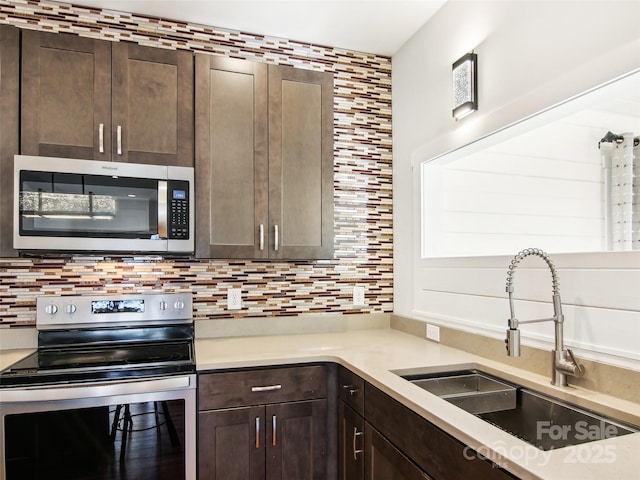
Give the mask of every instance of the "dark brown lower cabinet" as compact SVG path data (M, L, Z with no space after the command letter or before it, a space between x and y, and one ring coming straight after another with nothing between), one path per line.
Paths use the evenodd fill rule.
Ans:
M364 433L364 427L365 421L359 414L344 402L340 401L338 407L338 478L341 480L364 480L364 474L365 442Z
M410 409L370 384L365 383L365 419L390 442L428 475L438 480L467 480L473 478L488 480L504 480L517 478L480 456L468 447ZM402 476L389 478L415 478ZM371 460L366 460L368 466ZM384 477L370 477L366 479Z
M366 423L365 427L364 444L364 448L366 453L365 480L427 480L431 478L424 473L375 429L370 424Z
M278 479L321 480L326 479L326 399L209 411L199 413L199 479L204 480L274 480Z
M264 422L264 407L260 406L200 412L199 416L198 461L200 479L219 480L257 480L264 479L265 467L264 435L260 435L260 429Z
M338 479L343 480L422 480L431 478L424 473L368 423L354 410L345 403L341 401L338 406Z
M327 480L329 448L327 384L327 368L316 365L287 368L260 369L230 372L203 374L199 376L198 461L198 476L200 480Z
M338 373L337 391L338 395L338 480L465 480L475 478L485 480L506 480L516 478L480 455L418 414L345 368L340 366Z
M315 400L311 401L270 405L266 406L266 440L265 444L266 454L266 480L290 479L309 480L326 480L326 455L327 441L326 416L327 400Z

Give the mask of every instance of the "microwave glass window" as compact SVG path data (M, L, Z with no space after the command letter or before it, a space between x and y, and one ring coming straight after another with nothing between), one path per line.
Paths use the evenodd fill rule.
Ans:
M20 231L21 235L53 236L102 237L113 233L119 238L146 239L158 237L158 180L61 173L22 171L20 175Z

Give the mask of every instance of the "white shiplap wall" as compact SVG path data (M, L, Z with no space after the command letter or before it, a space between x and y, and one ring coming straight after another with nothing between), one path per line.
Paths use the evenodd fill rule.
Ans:
M502 128L581 92L639 67L640 39L638 32L639 2L611 1L582 2L577 11L574 2L541 2L524 0L520 2L447 2L438 12L393 58L394 180L394 307L396 313L503 339L509 311L505 288L506 271L513 255L427 259L422 258L421 227L420 164ZM625 253L552 254L560 275L560 287L566 319L565 331L567 343L580 355L640 370L640 252ZM536 257L524 260L516 274L516 313L520 319L548 316L551 311L551 282L544 262ZM479 111L459 122L451 120L449 100L451 64L464 53L474 49L479 57ZM551 349L554 328L549 324L523 326L523 343ZM616 12L614 21L608 21L612 11Z
M638 369L640 364L640 287L637 282L637 271L640 267L640 258L636 251L598 254L568 254L552 256L558 270L561 296L565 318L565 341L580 356L613 364ZM507 268L511 261L511 256L421 260L416 264L413 316L442 325L497 338L504 338L509 316L509 307L505 290ZM521 320L550 317L553 313L550 273L544 262L537 257L528 257L522 261L514 276L514 289L516 316ZM522 326L522 343L551 350L553 343L553 326L550 322Z

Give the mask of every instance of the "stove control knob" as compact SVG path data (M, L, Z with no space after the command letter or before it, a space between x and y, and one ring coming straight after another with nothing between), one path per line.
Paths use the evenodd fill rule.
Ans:
M75 313L77 310L77 306L74 304L67 304L65 307L65 312L70 315Z
M53 315L57 313L58 311L58 306L54 304L50 304L45 306L45 312L48 314Z
M159 305L159 309L162 311L163 311L167 310L168 306L166 301L160 301Z
M174 307L177 310L183 310L185 306L184 302L179 300L175 302Z

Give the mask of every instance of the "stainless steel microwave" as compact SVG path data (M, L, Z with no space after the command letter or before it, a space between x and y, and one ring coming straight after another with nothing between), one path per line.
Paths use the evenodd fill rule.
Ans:
M60 252L65 253L165 254L188 255L194 252L194 169L190 167L160 166L152 165L16 155L14 159L14 248L24 253Z

